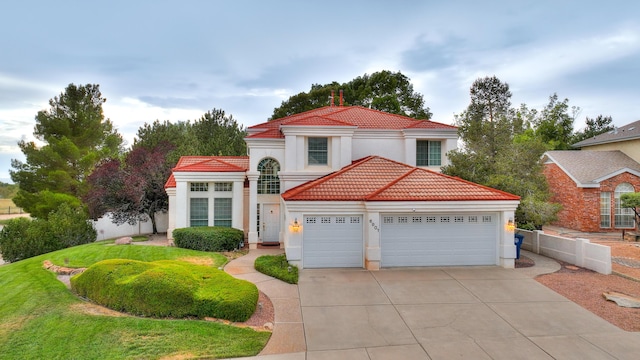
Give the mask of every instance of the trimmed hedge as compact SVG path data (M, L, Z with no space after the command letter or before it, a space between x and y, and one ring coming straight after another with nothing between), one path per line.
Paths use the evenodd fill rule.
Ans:
M260 272L291 284L298 284L298 270L297 266L291 265L288 263L285 253L281 255L266 255L258 257L255 261L254 264L255 269Z
M174 243L177 247L201 251L219 252L222 251L231 251L239 248L240 244L244 240L244 235L243 231L234 228L214 226L215 227L197 227L181 228L173 230Z
M165 260L152 262L146 262L124 259L111 259L99 262L89 267L86 271L71 278L72 289L79 295L90 299L99 304L115 310L142 316L179 318L192 317L202 318L212 317L234 321L246 321L255 311L258 298L258 291L255 285L244 280L236 279L222 271L211 267L176 261Z

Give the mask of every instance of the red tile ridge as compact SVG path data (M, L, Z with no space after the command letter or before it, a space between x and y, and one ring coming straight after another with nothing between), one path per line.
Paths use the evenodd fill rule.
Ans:
M180 171L183 169L187 171L196 172L206 172L206 170L187 170L190 168L196 167L203 164L211 161L215 161L223 164L240 172L246 171L247 169L234 164L228 162L220 159L224 157L210 156L209 157L203 156L192 156L195 157L200 157L204 158L200 161L195 162L191 164L186 165L178 166L181 162L182 158L178 161L178 165L172 169L172 172L176 171ZM227 158L243 159L248 157L242 156L230 156Z
M376 158L378 156L367 156L367 157L352 161L352 163L340 169L317 179L307 182L295 187L288 190L280 196L286 200L294 197L300 193L312 187L315 187L329 180L334 178L340 174L372 159Z
M493 188L480 184L469 181L458 177L444 174L440 173L435 173L445 177L458 181L462 182L479 187L480 187L491 192L497 192L502 194L509 198L509 196L513 200L518 200L522 197L497 189ZM433 172L433 171L426 169L421 169L425 171Z
M408 171L404 174L395 179L372 193L366 196L365 196L364 200L367 201L375 197L379 194L386 190L411 174L420 169L418 168L412 168L412 169Z

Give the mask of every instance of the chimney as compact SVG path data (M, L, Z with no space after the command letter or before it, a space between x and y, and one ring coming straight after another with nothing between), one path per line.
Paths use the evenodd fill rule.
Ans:
M339 106L342 107L343 105L343 90L340 90L339 93Z
M335 93L333 89L331 92L330 101L330 106L333 107L334 105L334 97Z

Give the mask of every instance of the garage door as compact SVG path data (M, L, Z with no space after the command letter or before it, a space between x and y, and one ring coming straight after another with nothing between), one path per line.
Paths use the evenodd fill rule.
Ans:
M457 215L443 214L430 215L412 214L394 214L382 215L381 238L381 266L386 267L413 266L485 265L496 265L498 219L496 214L488 214L461 214Z
M363 227L361 215L345 216L304 216L303 231L303 268L352 267L363 267Z

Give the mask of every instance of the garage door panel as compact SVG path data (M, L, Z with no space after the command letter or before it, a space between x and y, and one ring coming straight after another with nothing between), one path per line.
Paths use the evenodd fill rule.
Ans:
M344 216L314 216L310 215L304 217L303 254L303 268L353 267L363 267L363 246L362 223L362 216L358 215Z
M381 248L382 253L381 266L385 267L402 266L434 266L457 265L493 265L496 261L496 214L452 214L421 215L417 214L403 214L401 215L382 215Z

